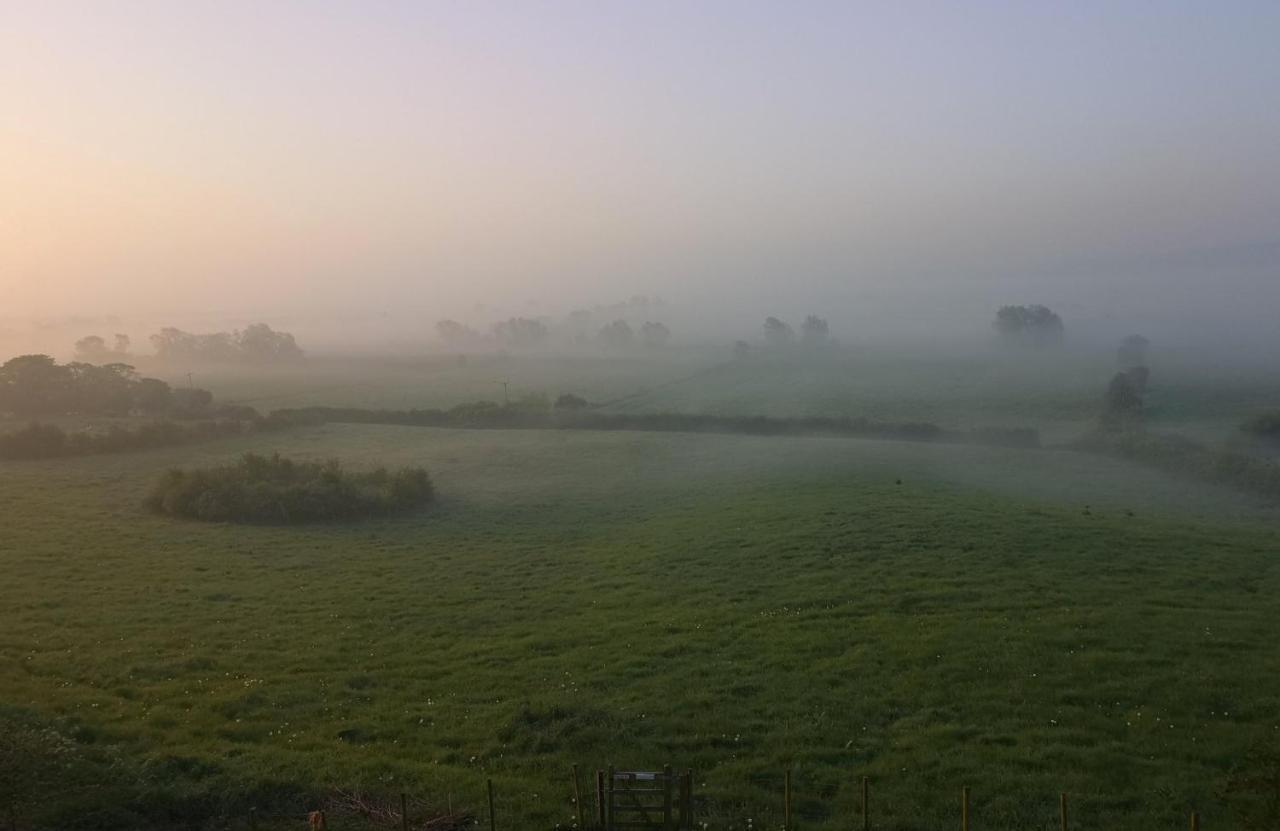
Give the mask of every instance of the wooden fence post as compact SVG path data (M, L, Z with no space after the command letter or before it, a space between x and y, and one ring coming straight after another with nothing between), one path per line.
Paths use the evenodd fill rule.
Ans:
M674 831L673 816L673 785L674 785L671 765L664 765L662 773L663 777L663 797L664 801L663 814L663 825L664 831Z
M1190 825L1191 831L1200 831L1200 822L1198 812L1192 810L1190 817Z
M582 798L578 765L574 764L572 767L573 789L578 829L584 829L584 816L582 804Z
M681 828L686 831L690 831L694 826L694 821L692 804L692 773L691 769L686 769L682 781L681 810L681 815L682 819Z
M613 815L613 808L615 785L615 770L613 766L610 766L607 771L605 809L605 827L606 831L613 831L614 816Z
M407 797L404 791L400 793L401 814L401 825L402 831L408 831L409 827L409 822L407 804Z
M251 807L249 811L249 828L253 831L257 831L258 826L257 821L257 812L256 807Z
M606 824L605 801L606 800L605 789L604 771L597 768L595 788L596 794L597 822L599 829L604 829Z
M862 821L863 831L869 831L870 826L869 815L869 777L863 776L861 782L861 799Z
M496 821L494 805L495 804L493 783L492 779L488 779L487 784L488 800L490 827L490 831L496 831Z
M962 818L962 831L969 831L969 812L970 790L968 786L962 786Z
M1065 792L1060 794L1060 811L1061 831L1068 831L1068 817L1067 796Z
M792 820L792 780L791 769L786 769L784 777L784 831L793 831Z

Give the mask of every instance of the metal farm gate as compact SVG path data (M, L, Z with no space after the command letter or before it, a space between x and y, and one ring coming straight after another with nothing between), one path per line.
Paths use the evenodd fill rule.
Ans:
M669 765L661 771L598 771L596 784L598 813L597 820L604 831L623 831L627 829L647 829L653 831L685 831L693 827L692 804L692 775L688 771L679 774L673 773Z

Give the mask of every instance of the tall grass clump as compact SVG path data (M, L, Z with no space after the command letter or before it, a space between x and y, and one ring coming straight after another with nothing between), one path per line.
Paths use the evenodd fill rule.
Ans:
M429 475L423 468L405 468L390 472L385 467L359 473L345 470L338 461L314 462L295 461L276 455L245 454L236 464L197 470L172 469L162 477L146 501L149 508L162 514L205 521L268 524L339 521L396 514L419 508L431 502L435 493Z

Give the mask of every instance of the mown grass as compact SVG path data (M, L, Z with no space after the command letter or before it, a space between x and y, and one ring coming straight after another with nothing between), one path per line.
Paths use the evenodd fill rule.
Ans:
M1213 793L1249 745L1280 732L1280 572L1269 508L1237 502L1231 493L1078 454L824 439L445 431L416 428L329 426L132 456L0 464L0 700L79 727L76 736L148 759L184 787L233 788L278 781L414 792L479 808L484 778L494 777L506 827L549 827L570 821L568 767L685 765L696 770L700 814L716 828L777 827L783 769L794 768L803 827L847 827L857 804L857 776L872 776L878 828L931 829L954 823L959 785L971 784L984 828L1053 828L1058 791L1070 791L1080 828L1180 827L1193 804L1211 827L1229 827L1229 809ZM148 515L140 505L155 476L174 464L210 464L252 449L430 468L441 500L426 513L342 527L289 528L194 525Z

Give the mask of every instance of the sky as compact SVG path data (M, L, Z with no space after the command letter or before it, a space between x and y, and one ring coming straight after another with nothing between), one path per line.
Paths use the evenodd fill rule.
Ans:
M521 309L546 314L646 293L689 307L824 309L853 318L932 314L1001 302L1051 302L1095 320L1119 314L1177 326L1194 313L1225 323L1258 319L1280 291L1280 2L752 2L536 2L262 2L0 1L0 319L96 315L170 316L176 320L484 317Z

